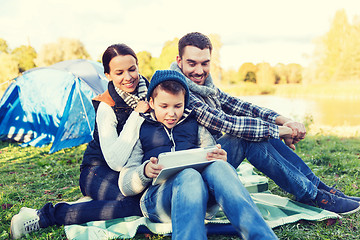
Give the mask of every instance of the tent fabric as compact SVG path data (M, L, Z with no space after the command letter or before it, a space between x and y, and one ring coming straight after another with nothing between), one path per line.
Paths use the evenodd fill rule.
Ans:
M239 178L250 194L268 225L272 228L287 224L296 222L300 220L318 221L341 218L338 214L297 202L284 197L281 197L270 193L268 189L268 178L256 174L252 165L244 161L237 170ZM124 239L133 238L136 234L149 233L153 234L170 235L172 231L171 223L157 223L151 222L147 217L129 216L131 217L102 221L94 221L79 225L76 224L65 226L65 232L68 239L72 240L101 239L115 239L119 238ZM235 229L230 223L223 212L221 210L214 218L205 221L206 225L207 234L238 235ZM90 197L84 197L76 202L92 201Z
M92 138L92 132L94 128L95 116L95 112L92 105L91 99L107 89L107 81L100 63L88 60L81 59L64 61L48 67L35 68L25 72L20 76L8 87L0 101L0 140L10 140L24 143L21 146L26 146L30 145L40 147L53 143L49 153L52 153L62 149L77 146L81 144L89 142Z

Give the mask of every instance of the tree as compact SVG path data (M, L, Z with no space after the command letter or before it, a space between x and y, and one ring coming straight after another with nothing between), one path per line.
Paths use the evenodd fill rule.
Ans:
M275 83L275 76L274 71L270 65L269 63L264 62L256 65L257 66L256 79L256 83L263 86L266 85L271 85Z
M257 67L252 63L248 62L243 64L242 64L239 69L238 72L239 77L239 81L250 82L256 83L256 76L255 74L257 70Z
M220 36L217 34L209 34L209 38L211 42L213 47L211 55L211 75L215 84L218 83L220 83L222 77L221 75L222 71L220 59L220 50L222 46L222 44Z
M80 41L81 40L73 39L61 38L55 43L50 43L43 46L38 55L35 62L38 66L48 66L58 62L67 60L76 59L90 59L90 56L86 50L84 46Z
M33 47L29 46L22 45L22 46L15 48L12 52L12 54L18 63L19 72L23 72L32 68L36 67L35 63L34 61L37 56L35 49Z
M3 52L1 52L0 55L0 83L3 83L8 81L18 76L19 74L18 67L18 63L15 58L11 55L7 53ZM3 84L1 85L0 86L0 92L1 92L6 89L6 87L9 85Z
M221 83L235 84L239 84L241 81L239 80L239 76L238 71L237 71L233 69L230 69L226 71L223 70Z
M303 82L302 81L302 75L303 69L301 65L299 64L291 63L286 66L287 70L287 83L291 83L292 84L297 83L295 84Z
M331 25L329 32L324 35L320 40L317 47L318 48L317 53L319 55L317 61L317 77L326 82L332 82L337 81L344 77L345 74L344 67L352 65L348 57L350 49L347 46L350 33L350 27L345 10L337 11Z
M154 69L159 70L169 69L170 66L172 62L176 61L176 57L178 54L178 43L179 39L177 38L175 38L171 41L169 41L165 42L164 46L159 57L160 58L153 58L153 62L152 63L154 67Z
M137 55L139 67L140 74L147 78L149 80L150 80L154 72L154 70L152 64L152 56L150 52L144 51L140 51L142 52L138 52Z
M4 39L0 38L0 53L8 53L9 49L8 50L8 45L6 41Z

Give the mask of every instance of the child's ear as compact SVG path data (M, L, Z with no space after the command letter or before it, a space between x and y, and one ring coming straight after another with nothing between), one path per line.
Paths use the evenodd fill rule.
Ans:
M150 97L149 102L150 107L153 109L154 109L154 101L152 97Z

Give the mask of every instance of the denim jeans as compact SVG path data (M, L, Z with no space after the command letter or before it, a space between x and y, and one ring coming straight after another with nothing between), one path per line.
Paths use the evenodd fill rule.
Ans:
M163 184L150 186L148 190L140 202L144 215L154 222L172 222L172 239L195 239L199 240L203 239L207 239L206 231L204 222L207 208L216 203L218 203L231 223L239 234L244 239L277 239L276 235L264 220L249 194L240 181L234 168L229 164L223 161L216 161L200 172L190 168L184 170L169 179Z
M62 202L56 204L48 203L37 212L40 218L40 227L44 228L55 224L60 225L82 224L91 221L106 220L131 216L142 216L139 204L140 196L124 197L120 191L118 185L119 172L113 171L106 165L99 166L89 166L82 169L80 176L80 187L84 196L90 196L94 201L73 204L69 204Z
M252 142L226 134L217 141L228 154L228 162L236 169L245 158L253 165L253 166L266 175L285 191L292 194L300 201L304 200L315 199L317 192L317 187L320 181L319 179L299 156L287 146L279 139L270 139L266 141L256 142Z

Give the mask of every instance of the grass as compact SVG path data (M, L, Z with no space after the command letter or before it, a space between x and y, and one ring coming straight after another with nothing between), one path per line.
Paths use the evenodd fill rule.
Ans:
M62 150L49 156L48 152L50 147L40 148L29 147L22 148L12 143L0 142L0 203L1 207L0 216L0 239L9 239L9 230L11 218L24 206L34 208L41 208L46 202L72 201L77 200L81 195L78 185L79 173L79 166L86 146L82 145L71 149ZM297 145L297 152L323 181L330 185L336 183L337 187L349 195L360 196L360 138L345 138L330 136L311 136ZM358 239L358 231L360 227L360 212L335 221L309 222L303 221L278 227L275 232L279 239ZM66 239L64 227L54 226L31 234L25 237L29 239ZM292 196L285 193L270 180L270 188L273 193L291 198ZM133 239L145 239L158 240L171 238L155 235L151 236L139 234ZM212 240L239 239L235 236L213 235L208 237Z

